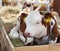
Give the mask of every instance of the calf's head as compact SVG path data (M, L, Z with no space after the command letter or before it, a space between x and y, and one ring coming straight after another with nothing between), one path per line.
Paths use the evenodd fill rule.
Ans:
M41 37L46 35L46 27L44 25L43 26L41 22L43 17L38 11L34 11L32 12L27 16L28 15L24 14L22 15L20 25L20 29L24 34L25 36L34 37L40 38ZM23 15L24 15L24 16L23 17Z

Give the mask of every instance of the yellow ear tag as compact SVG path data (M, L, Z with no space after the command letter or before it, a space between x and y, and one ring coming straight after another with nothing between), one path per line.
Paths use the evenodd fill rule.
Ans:
M23 21L26 22L26 18L27 17L23 18Z
M49 17L46 19L45 20L46 23L50 22L51 18Z

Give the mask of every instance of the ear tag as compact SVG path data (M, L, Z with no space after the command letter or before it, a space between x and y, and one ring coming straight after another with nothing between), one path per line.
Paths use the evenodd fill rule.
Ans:
M49 17L46 19L45 20L46 23L50 22L51 18Z
M23 18L23 21L26 22L26 18L27 17Z

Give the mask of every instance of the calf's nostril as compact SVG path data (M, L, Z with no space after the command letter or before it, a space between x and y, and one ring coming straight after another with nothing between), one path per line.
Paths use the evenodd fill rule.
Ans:
M27 32L27 35L29 35L31 34Z
M24 36L29 36L31 34L27 32L26 33L25 31Z

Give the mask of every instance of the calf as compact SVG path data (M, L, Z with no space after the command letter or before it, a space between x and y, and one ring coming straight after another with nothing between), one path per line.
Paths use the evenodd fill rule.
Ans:
M17 24L11 31L9 35L14 38L18 38L18 37L25 43L23 44L28 44L32 42L36 42L38 44L44 44L45 42L52 43L56 43L58 34L59 34L57 27L57 25L54 17L51 13L47 13L43 15L42 16L40 12L47 9L44 8L46 7L39 7L34 11L32 11L32 12L28 14L24 13L21 13L20 17L18 19ZM18 32L19 30L19 34ZM43 9L42 10L42 8L43 8ZM14 35L13 36L13 34L14 34Z
M19 23L17 24L17 26L11 30L10 34L9 35L13 37L18 37L19 36L21 40L22 40L25 44L28 44L32 42L34 42L34 39L35 39L35 41L37 44L44 43L44 41L48 40L48 43L56 43L58 34L60 33L58 32L57 25L55 20L51 13L47 13L44 16L40 14L40 12L39 11L34 11L32 12L28 15L24 13L21 14L21 16L19 17L20 19L18 20ZM18 34L16 30L18 30L20 34ZM38 42L36 42L36 39L39 39ZM42 42L40 41L42 37ZM19 29L20 26L20 29ZM14 33L14 35L13 34ZM13 33L12 32L13 32ZM15 32L15 33L14 33ZM14 36L15 35L15 36Z

